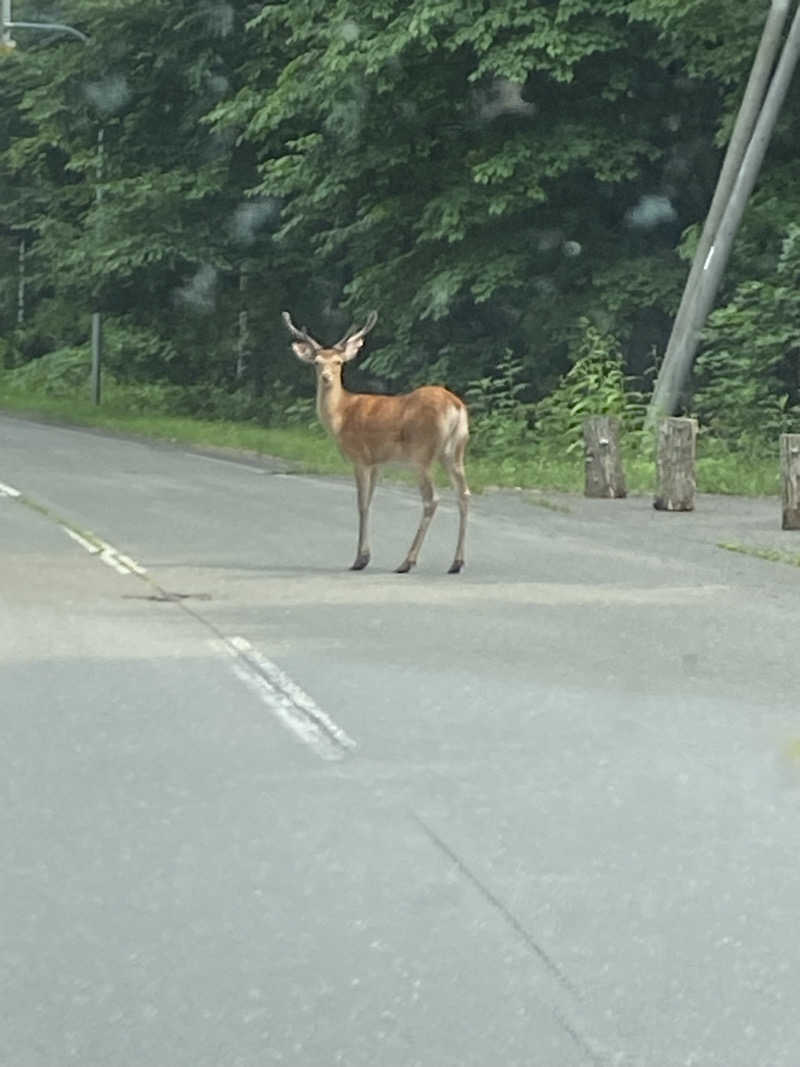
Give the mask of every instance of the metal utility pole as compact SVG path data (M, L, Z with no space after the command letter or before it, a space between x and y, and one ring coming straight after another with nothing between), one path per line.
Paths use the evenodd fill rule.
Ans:
M25 296L26 274L26 239L24 233L20 238L18 252L18 276L17 299L17 325L20 327L24 325L25 317Z
M11 16L11 0L0 0L0 44L5 48L9 50L14 48L15 43L11 36L10 30Z
M249 279L248 262L244 262L240 265L239 276L239 300L236 375L237 382L242 381L249 365L251 345L251 338L249 325L248 300L247 294Z
M0 0L0 46L9 51L17 46L10 32L16 28L40 31L63 32L75 37L85 44L90 43L90 37L68 24L19 21L12 21L11 0ZM93 403L99 406L101 398L102 330L102 316L98 310L92 313L91 338L92 363L91 378L91 388ZM101 126L98 131L97 143L98 149L97 176L95 199L98 206L102 198L101 184L103 163L103 141L104 131Z
M94 311L92 315L91 338L91 387L92 401L95 406L99 406L101 401L101 378L103 347L103 340L102 317L100 311ZM97 164L95 194L95 202L98 207L102 201L102 184L104 153L104 129L102 125L98 130L97 137Z
M770 9L707 217L705 222L656 384L648 413L648 423L651 427L659 416L674 414L698 346L700 333L711 310L747 203L756 181L782 104L800 54L800 8L796 13L774 75L772 73L786 20L793 0L772 0Z

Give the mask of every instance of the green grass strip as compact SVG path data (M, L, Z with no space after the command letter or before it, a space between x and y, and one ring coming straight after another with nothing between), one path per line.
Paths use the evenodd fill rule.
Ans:
M348 475L352 467L341 456L334 442L317 426L264 427L255 422L196 418L143 410L142 395L110 382L101 407L92 406L84 391L54 394L41 391L24 391L13 385L0 374L0 409L78 426L85 426L191 446L227 449L284 460L295 472ZM526 444L502 452L482 453L477 442L472 443L468 452L467 471L471 488L478 493L487 488L534 488L555 492L582 492L584 487L584 462L581 448L568 453L554 447ZM731 452L710 440L697 463L697 483L699 492L744 495L773 495L780 491L778 458ZM626 484L630 493L651 493L655 486L655 466L651 456L631 452L625 456ZM392 471L388 478L414 485L413 473ZM446 486L445 475L436 480Z
M747 545L736 542L719 542L717 547L725 550L750 556L771 562L781 563L800 568L800 553L793 553L785 550L761 546Z

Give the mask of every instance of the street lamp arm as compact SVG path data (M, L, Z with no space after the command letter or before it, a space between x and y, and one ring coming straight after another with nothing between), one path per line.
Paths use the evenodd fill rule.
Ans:
M88 36L75 28L65 24L57 23L27 22L23 21L15 21L11 22L4 22L3 27L45 30L57 31L67 33L76 37L84 43L89 43L90 39Z

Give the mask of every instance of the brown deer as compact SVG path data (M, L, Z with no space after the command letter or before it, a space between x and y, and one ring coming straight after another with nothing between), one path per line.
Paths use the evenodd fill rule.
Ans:
M343 454L353 462L358 499L359 527L357 555L351 569L362 570L370 561L368 522L369 510L380 467L387 463L399 463L417 468L423 505L422 518L405 559L396 572L405 573L415 566L421 546L439 501L430 472L436 460L441 462L458 493L460 519L456 553L448 573L457 573L463 568L469 492L465 476L464 455L468 437L467 408L459 398L443 387L425 386L400 396L351 393L342 384L342 365L353 359L362 347L366 335L378 320L374 310L360 329L352 328L333 346L327 349L302 329L294 325L288 312L282 314L293 340L291 346L297 358L315 366L317 385L316 406L320 421L337 442Z

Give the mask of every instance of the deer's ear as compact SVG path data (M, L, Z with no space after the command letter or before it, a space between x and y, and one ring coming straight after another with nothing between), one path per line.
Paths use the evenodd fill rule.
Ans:
M296 341L291 344L292 349L297 357L301 360L308 363L314 363L315 351L313 347L310 343L303 341Z
M352 360L358 353L362 347L364 342L363 336L356 336L346 340L342 348L342 360L347 361Z

